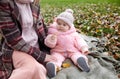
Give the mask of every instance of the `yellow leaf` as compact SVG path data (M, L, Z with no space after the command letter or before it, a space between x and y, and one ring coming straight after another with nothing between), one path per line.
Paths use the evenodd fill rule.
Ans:
M101 24L103 23L99 20L97 20L98 25L99 24Z
M63 63L62 66L63 67L65 68L70 67L70 63Z
M97 30L96 28L96 32L99 32L98 28Z

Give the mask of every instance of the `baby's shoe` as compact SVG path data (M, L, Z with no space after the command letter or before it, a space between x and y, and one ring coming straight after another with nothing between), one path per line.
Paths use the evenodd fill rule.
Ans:
M55 77L56 73L56 68L54 64L50 62L49 62L46 64L47 74L49 78Z
M83 57L79 57L77 60L78 66L82 71L89 72L90 70L89 66L88 65L88 64Z

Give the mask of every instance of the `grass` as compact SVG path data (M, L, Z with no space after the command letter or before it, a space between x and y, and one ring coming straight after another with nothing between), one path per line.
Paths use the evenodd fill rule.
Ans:
M96 3L94 4L101 3L106 3L111 4L115 3L116 5L120 5L120 0L41 0L41 6L43 7L47 5L54 6L54 7L58 7L67 6L75 4L78 5L82 5L88 3Z
M96 26L101 24L102 21L100 20L106 16L105 20L106 19L109 20L109 21L111 24L116 21L115 20L114 17L110 17L113 16L115 16L117 14L119 17L120 13L120 0L41 0L41 10L43 11L41 11L43 15L45 22L48 25L51 21L52 23L53 18L57 16L57 15L63 11L68 8L70 8L74 10L75 23L76 27L78 27L82 24L84 26L89 28L89 26L92 27L92 25L96 25ZM85 28L81 30L85 31L88 30L86 29L88 28ZM98 29L102 30L99 28L98 28ZM103 26L102 24L101 26ZM96 18L97 17L99 18ZM84 30L85 29L87 30Z
M74 10L74 15L76 19L75 23L77 28L78 25L84 22L84 25L88 25L86 26L90 25L91 20L93 20L94 13L95 14L99 14L100 16L109 15L113 15L113 13L115 13L120 14L120 0L41 0L41 10L43 11L41 11L44 17L46 24L50 24L48 23L52 22L52 19L57 16L57 15L63 11L67 8L70 8ZM87 18L87 23L86 21ZM82 16L84 17L81 17Z

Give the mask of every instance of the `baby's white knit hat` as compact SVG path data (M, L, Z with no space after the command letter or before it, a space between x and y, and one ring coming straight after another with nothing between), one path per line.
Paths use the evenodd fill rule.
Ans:
M73 14L73 10L71 9L66 9L65 11L61 13L57 16L56 20L60 19L66 22L70 27L73 26L74 19Z

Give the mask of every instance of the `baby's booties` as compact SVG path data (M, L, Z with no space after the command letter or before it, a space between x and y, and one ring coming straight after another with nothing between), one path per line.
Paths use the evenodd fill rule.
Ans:
M56 73L57 72L56 67L53 63L49 62L46 64L47 74L49 78L55 77Z
M77 60L78 66L82 71L89 72L90 70L90 69L87 62L86 62L85 58L81 57L80 56Z

